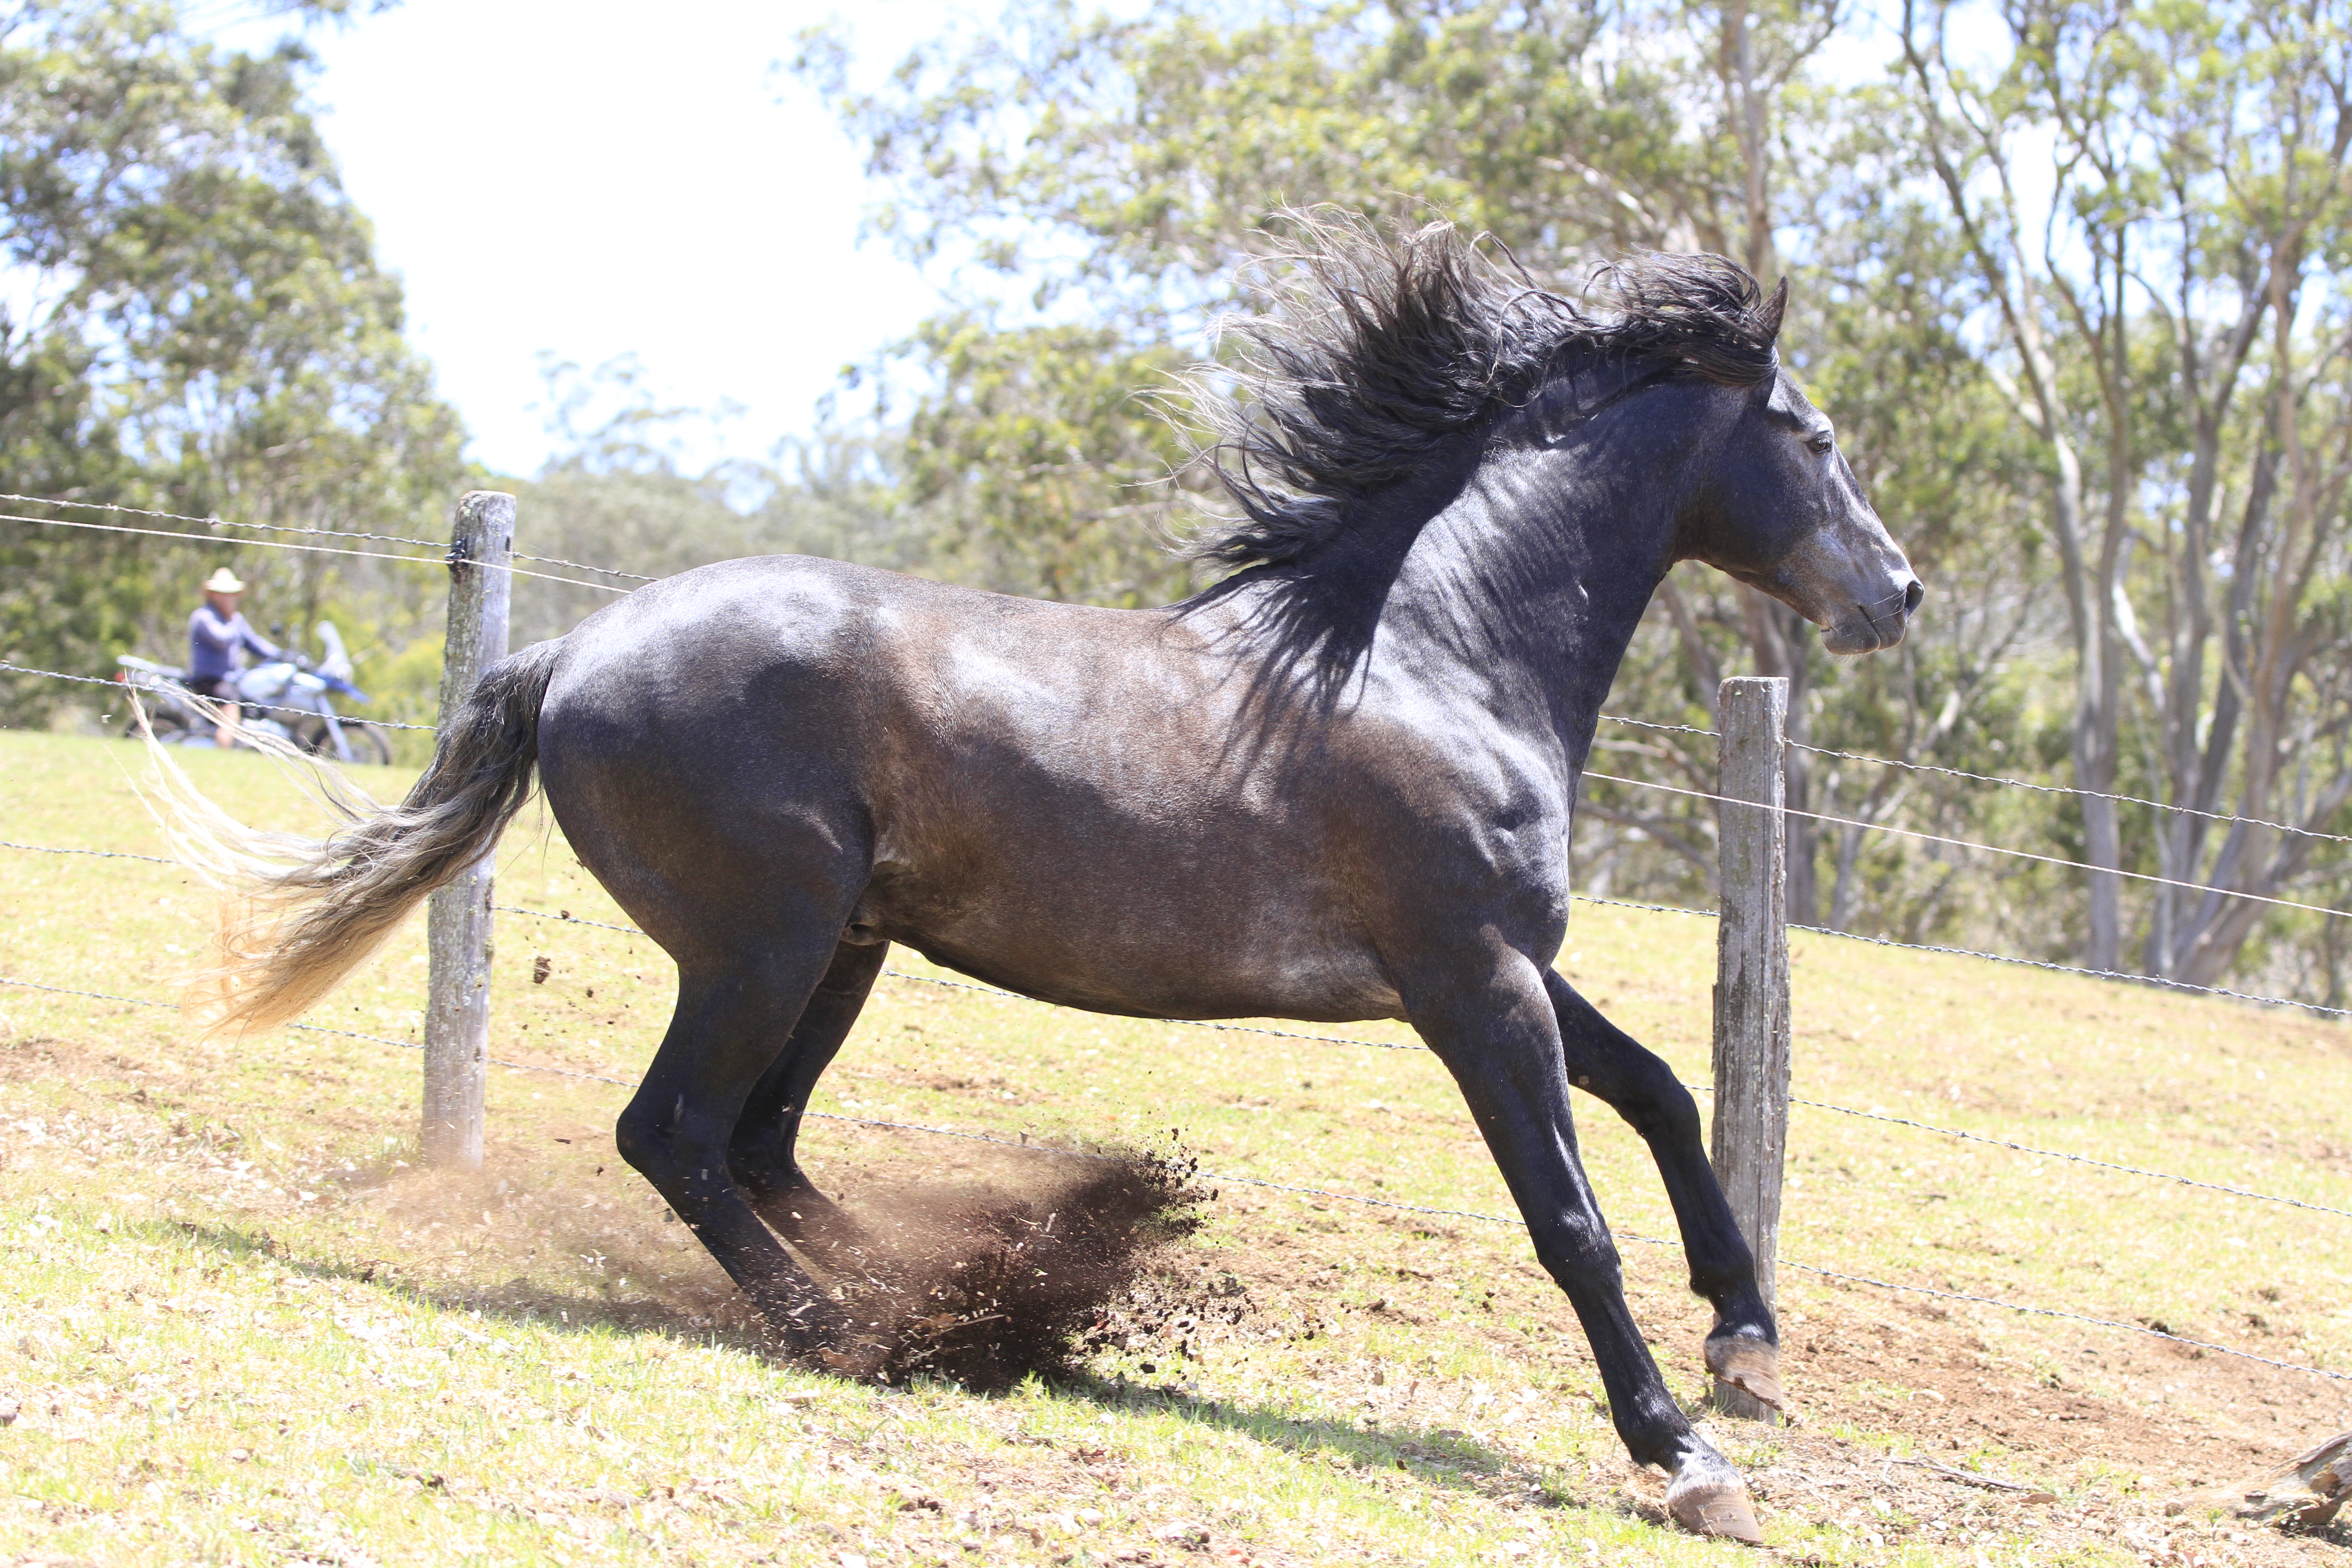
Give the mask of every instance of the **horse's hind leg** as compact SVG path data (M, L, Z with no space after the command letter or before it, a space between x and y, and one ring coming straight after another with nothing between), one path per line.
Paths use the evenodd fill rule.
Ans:
M1619 1257L1578 1155L1557 1020L1537 967L1515 952L1491 955L1489 972L1470 985L1458 976L1434 976L1426 997L1407 993L1411 1021L1454 1075L1528 1226L1539 1259L1567 1295L1591 1347L1617 1430L1633 1458L1671 1471L1667 1505L1677 1521L1696 1532L1760 1541L1743 1482L1735 1469L1700 1436L1668 1391L1624 1300Z
M730 1144L749 1098L777 1058L776 1040L785 1021L798 1018L830 963L836 925L819 937L729 954L703 954L682 965L673 1021L635 1095L619 1120L615 1136L622 1156L650 1182L748 1296L785 1347L799 1353L816 1350L845 1325L842 1310L816 1286L758 1216L730 1174Z
M755 1211L772 1228L795 1246L814 1240L856 1240L854 1229L838 1206L818 1190L797 1164L795 1144L814 1087L852 1030L888 951L887 943L844 943L839 945L780 1053L751 1090L730 1140L728 1162L735 1182Z
M1560 1028L1567 1072L1571 1081L1610 1105L1647 1142L1675 1210L1690 1270L1690 1287L1716 1308L1717 1323L1706 1341L1706 1362L1711 1373L1776 1409L1782 1405L1776 1326L1760 1293L1753 1254L1741 1235L1703 1146L1700 1118L1695 1101L1666 1063L1620 1030L1554 972L1544 978Z

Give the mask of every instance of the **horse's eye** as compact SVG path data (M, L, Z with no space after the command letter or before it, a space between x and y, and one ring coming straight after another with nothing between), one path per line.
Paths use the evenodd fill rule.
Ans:
M1817 454L1826 455L1834 448L1834 437L1831 433L1823 432L1815 434L1809 438L1807 443L1811 450Z

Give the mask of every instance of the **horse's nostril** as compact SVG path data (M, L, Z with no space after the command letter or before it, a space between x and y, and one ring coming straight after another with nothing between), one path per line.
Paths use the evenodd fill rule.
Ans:
M1915 577L1906 586L1904 596L1904 610L1906 616L1916 611L1924 597L1924 587Z

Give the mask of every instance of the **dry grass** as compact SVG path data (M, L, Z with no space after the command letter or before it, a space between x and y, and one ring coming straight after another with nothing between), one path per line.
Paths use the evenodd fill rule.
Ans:
M1517 1232L1221 1184L1210 1219L1068 1378L983 1397L940 1381L861 1386L770 1363L751 1345L725 1281L609 1150L622 1087L505 1068L492 1078L492 1157L480 1177L430 1178L412 1169L415 1057L339 1036L285 1031L235 1044L191 1042L170 1013L0 987L0 1558L141 1562L839 1562L1702 1563L1738 1555L1660 1527L1657 1482L1625 1465L1579 1334ZM1775 1552L1815 1563L2352 1563L2347 1535L2291 1538L2162 1512L2161 1500L2352 1426L2352 1388L2130 1335L1783 1273L1795 1430L1723 1424L1718 1436L1756 1477ZM2292 1016L1814 939L1797 951L1800 1094L2352 1208L2352 1050L2340 1028ZM892 979L824 1086L822 1110L996 1133L1165 1144L1173 1129L1211 1171L1499 1215L1507 1202L1451 1089L1430 1058L1093 1017ZM2352 1370L2345 1220L1801 1110L1785 1255L1843 1271L2132 1320L2287 1359ZM0 851L0 975L160 998L197 959L208 902L169 867ZM666 1021L668 966L638 938L513 916L501 923L494 1055L627 1079ZM1582 910L1565 967L1624 1025L1701 1079L1713 929L1699 920ZM156 852L117 766L136 757L113 743L0 734L0 838ZM896 1187L1018 1183L1017 1150L821 1123L811 1164L829 1190L882 1206ZM1680 1289L1671 1249L1628 1243L1628 1291L1678 1392L1696 1396L1705 1310ZM507 843L499 901L604 921L612 908L539 821ZM314 1021L415 1039L422 941L402 938ZM1620 1235L1672 1234L1639 1143L1603 1113L1584 1121L1587 1154ZM194 754L197 781L244 814L287 810L284 786L251 758ZM2015 1479L2057 1500L1959 1484L1932 1465ZM1392 1025L1332 1032L1403 1040Z

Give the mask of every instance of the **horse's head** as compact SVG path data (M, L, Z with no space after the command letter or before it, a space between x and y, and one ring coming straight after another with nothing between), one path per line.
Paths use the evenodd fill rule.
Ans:
M1685 525L1680 553L1703 561L1783 602L1823 629L1823 646L1832 654L1860 654L1899 643L1924 592L1903 551L1893 542L1837 447L1832 426L1784 370L1776 367L1759 385L1719 389L1737 406Z

